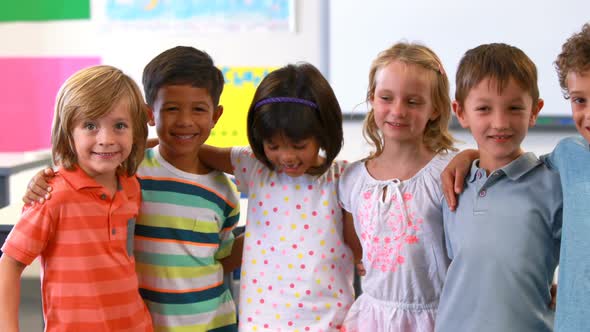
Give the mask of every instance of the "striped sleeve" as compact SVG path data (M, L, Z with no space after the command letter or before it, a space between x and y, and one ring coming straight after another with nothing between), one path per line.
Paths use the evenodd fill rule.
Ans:
M13 228L8 237L2 249L3 252L21 263L28 265L32 263L36 257L38 257L45 248L53 233L55 218L51 212L53 205L55 205L53 201L49 201L44 204L37 204L25 210L20 219Z
M234 240L233 231L238 222L240 214L240 207L238 202L235 206L231 211L229 215L226 218L220 231L220 245L219 249L215 255L215 259L221 259L226 257L230 255Z

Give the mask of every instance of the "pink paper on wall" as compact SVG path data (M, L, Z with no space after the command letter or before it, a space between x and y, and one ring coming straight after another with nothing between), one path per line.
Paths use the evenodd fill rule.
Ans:
M0 57L0 152L12 152L36 150L50 147L51 124L53 117L55 98L60 87L65 80L77 70L100 63L100 57L42 57L18 58Z

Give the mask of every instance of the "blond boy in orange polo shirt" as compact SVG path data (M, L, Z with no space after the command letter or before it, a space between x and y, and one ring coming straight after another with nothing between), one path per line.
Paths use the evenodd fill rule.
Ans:
M133 238L135 221L140 205L141 193L137 179L133 176L142 159L147 135L147 115L141 92L133 80L119 70L109 66L95 66L78 71L64 83L57 97L52 134L52 151L54 163L60 167L52 181L53 199L44 204L28 206L1 249L3 253L0 262L0 331L7 332L18 331L18 310L20 294L20 277L24 268L39 255L41 262L42 294L45 331L152 331L151 318L139 293L133 253Z

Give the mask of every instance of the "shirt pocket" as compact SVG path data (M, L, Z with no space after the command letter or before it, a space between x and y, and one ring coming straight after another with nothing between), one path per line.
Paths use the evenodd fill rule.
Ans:
M135 217L127 220L127 232L126 247L127 253L129 257L133 256L134 246L134 237L135 231L136 219Z

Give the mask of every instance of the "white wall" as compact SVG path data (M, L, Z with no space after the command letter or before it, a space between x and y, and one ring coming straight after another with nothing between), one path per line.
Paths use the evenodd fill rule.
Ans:
M344 1L330 1L330 47L329 66L331 82L345 112L366 112L366 105L355 106L363 102L366 91L368 73L371 62L379 52L401 40L422 43L432 48L440 57L451 82L451 93L454 94L454 73L461 57L467 50L483 43L504 42L521 48L538 66L540 96L546 100L542 116L569 116L569 106L562 96L553 63L566 39L573 33L579 31L584 23L590 21L590 0L496 0L492 1L462 0L418 0L406 1L384 0Z
M295 31L225 31L218 29L214 31L202 31L182 29L158 31L157 26L151 29L136 29L108 23L104 18L105 0L93 0L91 4L92 20L85 20L34 22L0 23L0 57L100 56L103 63L118 66L140 83L143 67L155 56L166 49L179 45L193 46L209 53L218 66L281 66L299 61L309 62L319 67L325 66L324 54L327 47L323 33L325 2L313 0L294 0L295 8ZM37 169L17 174L10 179L11 192L10 203L20 203L29 179L36 173ZM150 137L155 137L155 130L150 130ZM26 119L23 119L23 128L26 128Z

